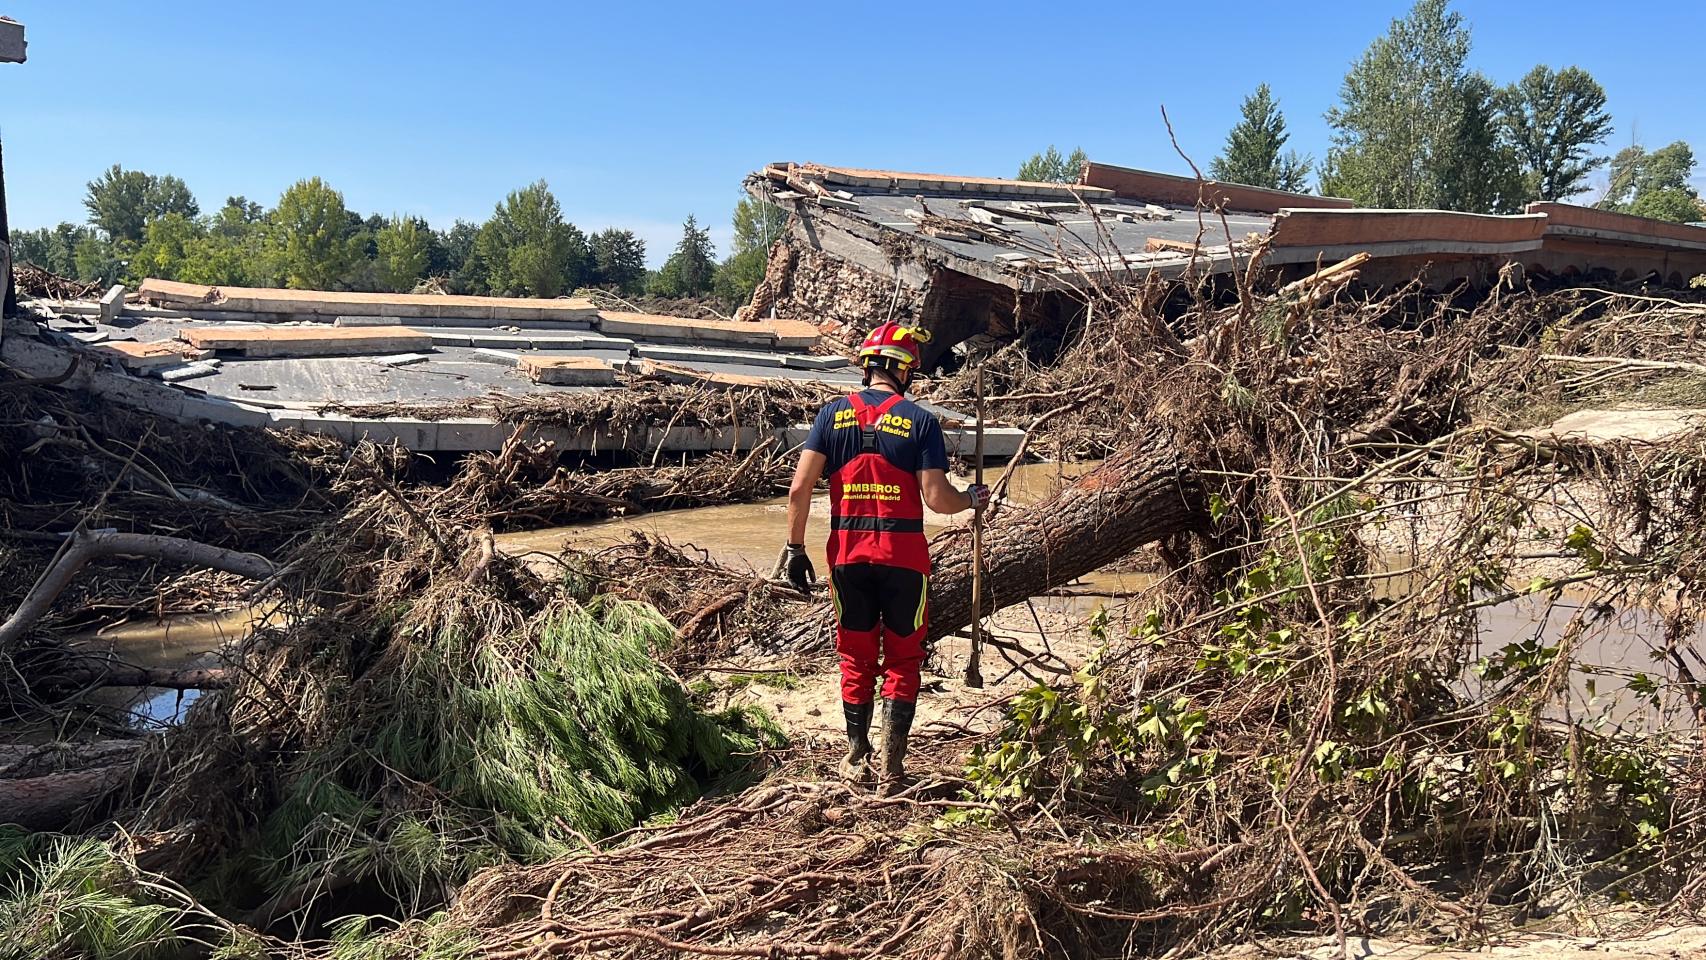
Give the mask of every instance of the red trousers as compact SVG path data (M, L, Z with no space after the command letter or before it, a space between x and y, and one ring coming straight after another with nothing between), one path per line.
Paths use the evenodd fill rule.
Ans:
M928 578L923 572L869 562L833 566L830 579L836 614L836 646L840 658L843 701L856 704L871 703L880 677L883 698L912 702L917 700L928 618L927 600Z

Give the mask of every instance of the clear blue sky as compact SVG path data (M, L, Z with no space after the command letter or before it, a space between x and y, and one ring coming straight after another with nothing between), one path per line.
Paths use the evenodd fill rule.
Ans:
M1159 117L1164 103L1187 151L1206 166L1249 90L1267 80L1281 100L1297 148L1320 157L1328 139L1321 113L1334 102L1345 68L1408 2L1309 4L1261 2L794 3L326 2L94 2L90 0L0 0L0 12L26 23L30 62L0 66L0 122L13 227L84 221L83 185L111 164L183 177L206 210L237 193L270 205L293 180L320 174L358 211L417 214L444 228L458 218L483 220L506 191L544 177L571 220L589 231L616 224L641 234L655 263L668 253L688 212L711 225L721 253L742 175L770 161L790 160L1009 177L1025 157L1051 143L1113 163L1182 173ZM1650 147L1703 135L1699 64L1687 51L1706 31L1706 4L1638 0L1534 4L1457 0L1473 29L1472 65L1502 84L1539 62L1586 67L1608 90L1616 148L1636 137Z

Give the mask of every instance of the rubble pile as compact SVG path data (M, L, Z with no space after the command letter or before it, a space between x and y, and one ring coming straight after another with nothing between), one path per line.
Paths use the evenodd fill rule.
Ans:
M839 341L857 343L876 317L905 321L916 320L925 298L922 292L844 260L786 238L771 248L765 275L749 304L736 313L739 320L755 320L769 316L810 321L825 335Z

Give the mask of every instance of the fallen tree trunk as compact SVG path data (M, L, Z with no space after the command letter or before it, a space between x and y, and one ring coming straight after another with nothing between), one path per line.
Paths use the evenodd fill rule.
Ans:
M53 602L69 585L79 570L92 559L111 556L137 557L225 571L256 580L264 580L276 575L278 568L269 560L260 556L175 537L107 531L93 532L78 530L69 537L65 546L41 575L12 616L0 628L0 653L6 652L50 609Z
M0 749L0 823L13 823L35 830L62 830L82 808L128 776L143 741L131 740L34 747L11 746Z
M109 687L149 687L173 690L210 690L227 688L232 684L234 675L229 667L201 667L179 668L141 666L124 662L114 654L100 656L82 657L71 661L52 675L51 682L55 688Z
M131 764L122 763L16 780L0 780L0 810L5 810L3 821L34 830L59 830L69 824L79 810L117 784L129 773Z
M1205 520L1202 492L1165 435L1152 435L1146 442L1126 449L1040 503L1027 508L1006 508L985 526L985 615L1032 597L1121 559L1140 547L1193 528ZM932 543L933 567L929 589L930 617L928 641L934 641L972 622L970 528L956 528L939 534ZM832 646L832 610L824 603L781 633L778 648L799 651L825 650Z

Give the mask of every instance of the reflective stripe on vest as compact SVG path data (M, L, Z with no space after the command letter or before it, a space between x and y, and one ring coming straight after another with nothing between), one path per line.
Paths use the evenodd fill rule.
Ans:
M924 529L923 520L874 516L832 516L832 529L839 530L873 531L884 533L922 533Z

